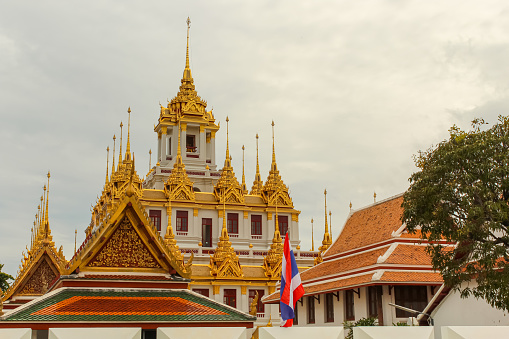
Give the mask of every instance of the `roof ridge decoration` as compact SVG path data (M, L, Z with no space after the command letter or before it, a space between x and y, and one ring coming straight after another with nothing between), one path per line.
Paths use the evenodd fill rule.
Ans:
M270 278L277 280L281 278L282 266L282 260L284 248L282 241L281 235L279 229L278 222L277 205L276 205L275 228L274 234L273 238L272 243L266 257L264 257L263 267L265 271L265 275Z
M259 195L261 196L263 192L263 182L261 178L259 167L259 162L258 145L258 141L259 137L257 132L256 137L256 168L255 179L254 179L250 194L253 195Z
M131 176L126 189L123 193L114 211L107 215L107 220L98 227L95 231L90 233L84 244L69 263L66 274L70 274L77 270L82 271L100 271L107 272L112 270L119 271L136 271L177 274L186 278L190 277L190 263L184 264L180 251L174 250L166 245L159 232L151 222L135 191L133 182L134 174L134 155L131 170Z
M211 274L217 278L228 279L236 279L244 276L238 257L230 242L227 228L226 217L225 200L223 197L223 223L220 237L214 254L210 256L210 262Z
M178 141L177 154L173 169L164 186L164 191L166 196L171 200L176 200L195 201L195 195L193 187L193 182L189 178L186 172L185 168L185 164L183 162L181 154L181 127L180 122L182 117L181 114L177 113L178 127Z
M49 186L50 172L48 171L47 177L49 182L43 188L44 192L41 198L41 203L38 207L38 213L35 215L35 219L31 233L30 249L26 246L26 254L23 250L23 257L14 281L0 299L6 300L15 294L34 295L40 295L45 293L44 289L48 288L50 283L58 276L64 272L67 262L64 255L62 246L57 250L53 241L49 224Z
M245 180L245 175L244 156L245 148L243 144L242 147L242 185L241 185L244 196L248 194L247 186Z
M286 206L293 207L293 203L288 191L288 187L284 183L281 177L277 168L276 158L275 154L274 131L274 121L272 121L272 159L271 168L263 189L263 196L266 203L273 206L277 204L281 206Z
M327 210L326 199L327 191L325 188L324 192L325 210L325 230L322 244L323 245L318 248L319 252L317 256L314 261L315 265L319 263L323 262L323 257L328 248L332 245L332 240L329 231L327 220Z
M216 199L221 203L227 202L231 204L244 204L244 194L243 190L236 177L231 163L231 159L229 151L229 119L227 115L226 119L227 125L227 140L226 155L224 165L222 169L221 175L214 188L214 192Z

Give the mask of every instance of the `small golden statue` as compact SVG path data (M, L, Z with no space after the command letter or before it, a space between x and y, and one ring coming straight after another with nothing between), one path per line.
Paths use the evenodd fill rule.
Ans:
M256 316L257 314L257 309L259 297L259 295L257 291L256 294L250 305L250 315Z

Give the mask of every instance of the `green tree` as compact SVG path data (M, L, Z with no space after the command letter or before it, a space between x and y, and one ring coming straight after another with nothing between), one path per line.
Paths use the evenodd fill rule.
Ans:
M410 177L410 187L404 196L402 220L410 231L421 229L424 238L435 243L428 246L434 268L440 271L447 286L458 289L462 282L475 279L479 285L464 288L460 291L463 297L470 295L483 298L493 306L500 309L509 310L509 129L509 117L500 116L498 123L489 128L482 119L477 119L472 122L472 130L464 131L454 125L450 130L450 137L426 151L420 151L414 160L419 170ZM456 246L444 246L436 243L445 241L456 244Z
M14 280L14 279L11 275L2 272L3 264L0 264L0 291L4 292L5 291L9 288L9 285L8 280ZM0 294L1 296L1 292Z

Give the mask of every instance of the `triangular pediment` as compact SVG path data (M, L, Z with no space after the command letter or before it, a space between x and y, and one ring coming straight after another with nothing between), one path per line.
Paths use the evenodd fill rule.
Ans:
M181 259L172 252L165 243L159 232L150 221L147 214L134 193L130 196L126 195L122 198L115 211L113 211L106 222L98 228L94 230L81 249L70 262L67 274L90 271L113 272L145 272L177 274L186 278L190 276L190 269L185 266Z
M2 299L6 300L18 295L29 296L36 296L43 295L48 289L55 279L61 275L61 272L55 258L56 253L50 253L53 251L48 247L44 247L35 255L27 266L22 269L11 286L6 292Z
M131 268L155 268L162 269L162 267L146 245L126 214L121 221L117 224L116 228L102 247L97 253L87 264L88 267Z
M239 278L243 276L242 270L238 262L231 259L232 258L227 258L218 269L217 272L217 278Z

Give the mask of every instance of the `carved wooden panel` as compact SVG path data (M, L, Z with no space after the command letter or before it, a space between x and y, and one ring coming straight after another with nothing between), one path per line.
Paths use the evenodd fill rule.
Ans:
M42 258L42 262L32 275L27 282L23 287L19 293L19 295L42 295L48 290L49 284L55 280L57 276L46 260Z
M161 268L161 267L145 245L140 237L127 217L124 218L103 247L87 265L91 267L114 267L137 268Z

